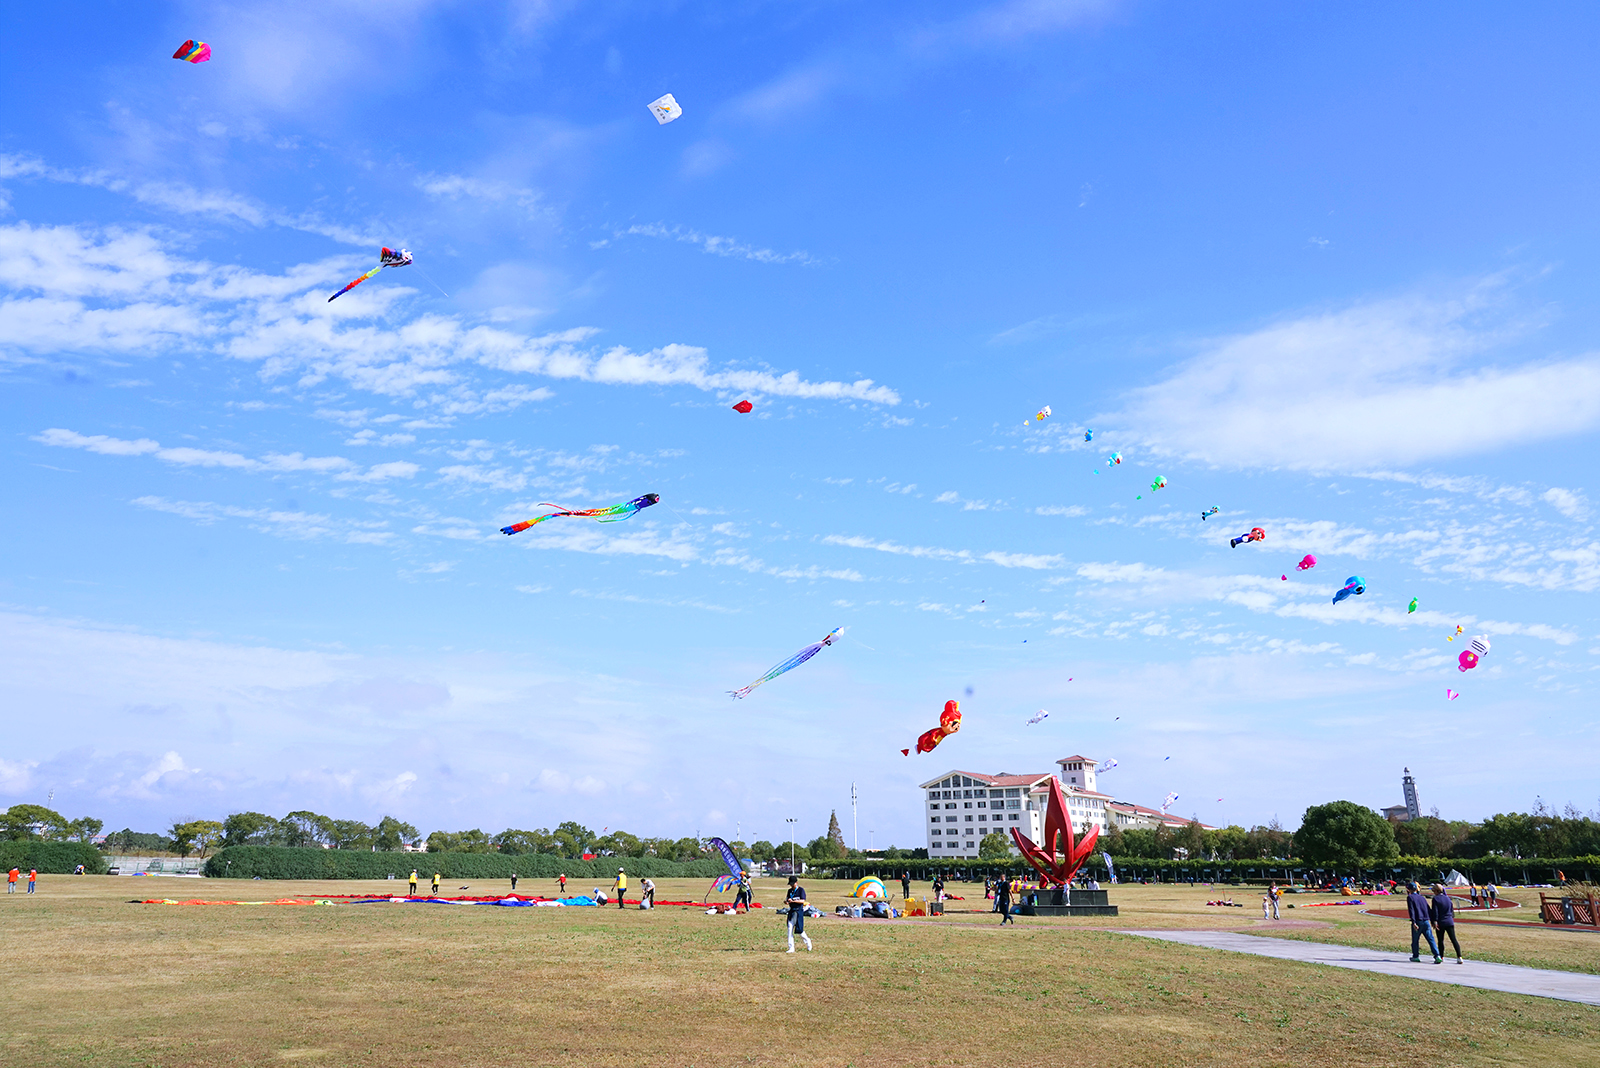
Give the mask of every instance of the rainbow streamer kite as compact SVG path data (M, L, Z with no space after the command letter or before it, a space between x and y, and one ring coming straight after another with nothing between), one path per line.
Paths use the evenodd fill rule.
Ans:
M581 510L564 509L561 505L541 501L540 506L561 509L511 526L500 528L502 533L508 535L516 534L546 520L560 516L595 518L599 522L614 522L628 519L642 509L658 503L659 495L655 493L647 493L628 502L604 508Z
M842 633L842 628L836 628L819 642L811 644L771 669L752 683L737 690L729 692L732 697L739 699L749 696L752 691L764 683L802 664L818 653L823 647L831 645L834 639Z
M393 250L383 246L380 253L381 262L378 266L359 276L329 298L329 303L361 283L373 277L385 268L411 265L413 261L412 254L406 249Z
M174 54L172 58L189 62L195 64L208 61L211 57L211 51L209 45L204 42L192 40L186 40Z

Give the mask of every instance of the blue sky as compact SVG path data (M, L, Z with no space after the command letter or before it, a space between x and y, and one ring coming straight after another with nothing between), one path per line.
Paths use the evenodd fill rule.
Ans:
M922 844L914 784L950 769L1034 772L1073 752L1120 761L1105 788L1212 822L1295 822L1308 803L1398 803L1401 766L1416 772L1424 806L1461 819L1548 802L1593 807L1599 558L1592 480L1600 415L1594 10L1578 5L1327 9L1115 3L630 5L417 3L10 7L0 19L0 397L9 519L3 528L0 802L37 801L137 828L249 809L401 816L426 830L583 823L653 834L817 835L859 784L861 844ZM601 507L647 492L663 503L621 525L557 519L509 539L496 531L548 502ZM738 704L725 694L840 625L846 639ZM954 696L966 723L932 756L900 756ZM416 257L327 304L387 243ZM1458 672L1456 625L1494 645L1479 669ZM658 127L644 105L670 90L685 115ZM168 58L188 36L212 44L209 64ZM1350 574L1370 580L1362 597L1329 603ZM1267 541L1230 550L1227 538L1259 524Z

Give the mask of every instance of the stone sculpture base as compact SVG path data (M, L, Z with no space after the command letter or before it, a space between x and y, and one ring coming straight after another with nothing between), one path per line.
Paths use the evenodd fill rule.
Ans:
M1051 889L1036 892L1037 905L1020 904L1012 910L1020 915L1052 916L1118 916L1118 907L1108 903L1108 890L1073 890Z

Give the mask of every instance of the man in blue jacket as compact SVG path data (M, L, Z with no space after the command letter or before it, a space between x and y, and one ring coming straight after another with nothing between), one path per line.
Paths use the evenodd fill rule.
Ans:
M1421 892L1418 885L1414 880L1407 883L1408 893L1408 914L1412 929L1412 951L1411 962L1420 962L1419 938L1425 937L1433 955L1433 963L1438 964L1442 963L1442 957L1438 949L1433 932L1432 923L1432 913L1429 901Z
M1433 887L1433 898L1431 904L1431 917L1436 930L1438 948L1441 953L1446 935L1455 949L1458 964L1462 963L1461 950L1456 936L1452 902L1445 887L1437 882Z

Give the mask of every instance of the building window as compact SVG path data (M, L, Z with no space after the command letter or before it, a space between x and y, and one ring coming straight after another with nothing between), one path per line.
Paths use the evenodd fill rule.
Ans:
M1010 788L1005 791L1005 796L1009 798L1019 797L1019 789L1015 788Z
M931 810L939 810L941 805L937 804L933 804L929 806Z
M932 816L930 819L932 823L940 823L940 816Z
M1011 821L1015 821L1019 820L1019 813L1012 813L1008 816Z
M938 828L934 828L930 833L934 836L940 836L942 831Z
M975 848L975 842L967 842L965 848L969 850Z
M987 814L980 814L978 818L980 822L987 822Z
M945 808L948 809L954 809L958 806L953 802L949 802L951 803L946 803Z
M1021 802L1017 800L1010 800L1006 802L1006 807L1010 809L1016 809L1020 808Z
M982 789L974 790L974 795L981 798L986 796L986 791Z
M982 801L977 801L977 807L981 809L986 807L986 802Z
M973 806L971 802L963 802L963 808L967 809L971 809Z
M965 816L965 822L973 822L973 816L969 814Z

